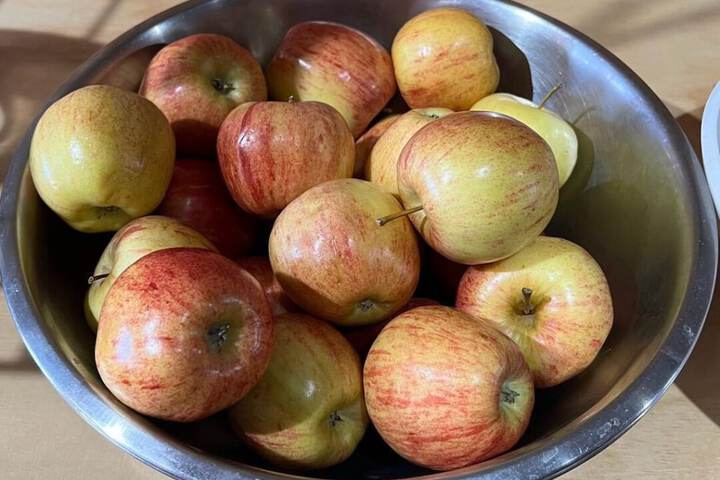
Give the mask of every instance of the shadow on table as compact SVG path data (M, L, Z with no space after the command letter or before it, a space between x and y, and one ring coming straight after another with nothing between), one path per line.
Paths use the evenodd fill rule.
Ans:
M718 425L720 425L720 382L718 371L720 367L720 277L716 281L714 298L702 332L692 353L682 372L676 380L676 384L693 403L706 415ZM701 159L700 132L702 109L678 115L676 119L688 137L699 159Z
M13 358L0 360L0 376L5 372L35 372L40 373L40 372L35 363L29 355L23 345L19 342L17 355Z

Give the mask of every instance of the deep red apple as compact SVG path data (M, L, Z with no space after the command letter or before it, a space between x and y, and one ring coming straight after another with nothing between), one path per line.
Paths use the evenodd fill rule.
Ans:
M173 248L150 253L126 269L117 279L107 295L102 308L95 349L95 357L99 373L104 383L119 400L136 411L157 418L183 422L201 419L228 407L238 401L259 381L270 360L274 336L273 318L268 301L258 281L233 261L209 250L188 248Z
M213 243L223 255L233 259L248 254L254 243L257 232L257 222L252 216L238 208L227 191L219 170L215 162L195 159L176 160L171 183L163 200L156 213L176 219L198 231Z
M300 312L299 308L286 294L274 274L268 257L244 257L237 260L237 263L255 277L264 289L274 315L281 315L290 312Z

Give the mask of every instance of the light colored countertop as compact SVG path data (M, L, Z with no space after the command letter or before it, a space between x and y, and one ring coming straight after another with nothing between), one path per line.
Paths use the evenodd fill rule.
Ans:
M640 75L669 107L699 152L700 119L704 103L713 85L720 80L720 3L716 0L609 0L601 2L566 0L529 0L524 2L575 27L611 50ZM179 2L172 0L0 0L0 175L4 175L12 149L41 104L71 71L102 45L144 19ZM72 411L33 364L17 334L3 299L0 308L0 477L4 479L159 479L164 477L110 444ZM667 394L639 423L613 445L563 478L568 479L696 479L720 478L720 301L716 301L691 360Z

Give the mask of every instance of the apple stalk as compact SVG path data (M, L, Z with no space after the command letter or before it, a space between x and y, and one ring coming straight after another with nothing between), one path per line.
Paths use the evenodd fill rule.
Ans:
M423 206L421 205L407 209L376 219L376 221L379 226L383 226L388 223L394 220L402 217L407 216L420 211L423 210Z
M111 274L109 273L101 273L103 274L93 275L89 276L89 277L87 281L89 285L90 285L107 277Z

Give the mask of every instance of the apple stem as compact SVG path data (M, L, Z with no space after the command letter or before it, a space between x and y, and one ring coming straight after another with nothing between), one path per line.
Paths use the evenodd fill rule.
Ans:
M212 86L221 94L226 94L235 89L234 88L231 83L227 83L220 79L216 78L211 81Z
M419 211L423 209L422 205L414 207L398 212L376 219L376 221L379 226L383 226L388 223L398 218L410 215Z
M340 423L344 421L337 411L333 411L330 415L329 418L329 422L331 427L335 427L338 423Z
M531 297L533 292L531 288L524 287L522 288L523 302L522 311L523 315L528 315L532 314L534 310L533 306L531 302Z
M287 100L288 103L293 103L295 102L295 98L294 95L290 95Z
M547 102L558 90L564 86L563 82L556 84L544 97L540 103L537 108L542 109L543 107Z
M99 281L109 276L111 274L109 273L102 273L104 274L91 275L87 280L89 285L91 285L97 281Z

